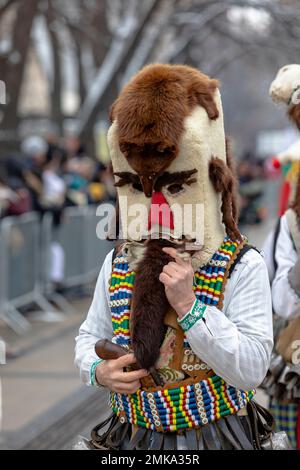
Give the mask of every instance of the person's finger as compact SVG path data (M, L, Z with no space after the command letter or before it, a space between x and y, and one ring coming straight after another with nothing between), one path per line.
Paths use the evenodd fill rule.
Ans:
M136 371L125 372L119 371L115 373L115 380L122 382L128 383L137 381L142 378L150 374L146 371L147 370L141 369Z
M139 381L136 381L129 384L120 382L117 382L114 386L114 390L118 392L119 393L130 394L134 393L139 389L141 385Z
M161 272L163 272L171 277L177 277L178 273L178 271L173 268L173 267L168 264L163 267L163 271Z
M136 361L134 354L130 353L129 353L127 354L126 354L117 359L114 359L116 367L122 369L122 368L135 363Z
M163 283L166 287L169 287L173 285L173 278L172 278L167 274L163 272L159 274L159 281Z
M191 258L189 257L188 259L184 259L180 256L179 255L178 251L174 248L169 247L165 247L161 249L175 259L176 263L180 264L178 265L186 266L191 264Z
M182 268L183 267L179 264L173 261L170 262L166 265L164 266L168 266L175 270L175 271L180 272Z

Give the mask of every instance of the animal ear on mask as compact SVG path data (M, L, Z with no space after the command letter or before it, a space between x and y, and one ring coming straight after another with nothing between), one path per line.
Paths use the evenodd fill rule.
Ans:
M208 116L210 120L216 120L219 116L219 112L216 104L214 100L214 96L215 92L219 85L219 83L217 80L206 77L205 80L200 80L193 83L189 90L189 103L192 108L195 105L199 105L203 107L206 111Z
M211 93L205 94L203 94L199 93L198 95L197 93L197 98L198 104L205 108L208 115L209 119L213 120L217 119L219 115L219 111L218 110L212 94Z
M225 226L227 235L233 240L241 239L241 235L237 226L237 207L235 189L235 178L232 169L224 161L217 157L212 157L212 158L209 164L209 177L216 192L221 193L222 201L221 209L223 216L222 220Z

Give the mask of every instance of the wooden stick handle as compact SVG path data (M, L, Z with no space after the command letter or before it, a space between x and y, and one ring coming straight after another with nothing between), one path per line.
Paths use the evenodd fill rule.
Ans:
M95 351L99 358L103 359L104 360L117 359L122 356L128 354L128 351L122 347L116 344L111 341L106 339L101 339L103 340L98 340L96 344L95 345Z

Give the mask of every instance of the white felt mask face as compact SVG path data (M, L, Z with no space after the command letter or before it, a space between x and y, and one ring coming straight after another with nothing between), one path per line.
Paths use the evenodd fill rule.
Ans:
M173 216L173 226L158 227L154 222L149 227L149 215L151 204L151 198L147 198L141 188L134 184L127 184L118 188L118 192L122 230L124 238L137 241L150 236L157 238L162 236L169 236L180 240L183 236L188 240L194 240L209 253L214 252L223 240L225 233L220 209L221 199L220 194L216 193L209 178L209 163L212 157L217 157L226 162L226 155L222 108L218 89L215 94L215 99L219 112L219 117L215 120L208 119L206 110L200 106L195 107L191 114L185 119L184 126L185 130L182 135L180 142L178 155L165 171L171 175L189 172L187 177L182 181L162 185L159 189L166 203L170 206ZM118 139L118 128L116 120L110 128L108 135L108 141L114 172L128 172L136 175L119 148Z
M291 64L283 67L279 70L275 79L271 84L270 88L269 93L272 99L276 102L282 102L288 105L292 97L293 92L300 87L300 64Z

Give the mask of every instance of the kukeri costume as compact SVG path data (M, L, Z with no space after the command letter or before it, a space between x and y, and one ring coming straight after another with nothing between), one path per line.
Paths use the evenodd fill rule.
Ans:
M275 346L272 356L270 369L263 385L270 397L270 409L276 419L278 429L286 431L293 446L300 449L300 341L300 264L299 260L300 250L300 139L278 156L274 164L282 167L285 177L280 205L283 215L279 221L278 228L266 243L267 252L273 253L273 260L270 254L268 265L275 265L268 271L272 272L272 294L274 313L274 340ZM300 103L300 65L292 64L280 69L270 88L270 94L273 99L285 103L288 107L288 115L300 130Z
M122 234L126 241L113 253L108 254L101 270L90 310L77 338L76 361L85 382L95 385L95 371L99 360L94 349L97 339L109 339L128 350L133 350L139 367L156 372L141 380L141 388L132 395L111 392L111 405L114 415L108 424L109 430L101 436L93 434L97 446L121 449L251 449L258 445L253 432L254 388L261 383L267 371L273 342L270 291L266 267L259 253L249 247L237 228L237 214L235 200L235 177L225 141L221 100L217 81L187 66L151 65L139 72L121 92L111 111L112 124L108 134L108 141L118 192ZM194 272L194 289L196 300L191 310L180 320L169 304L159 275L171 257L161 250L163 246L175 246L182 256L191 256ZM188 206L189 223L182 225L182 215ZM146 208L136 221L136 203Z

